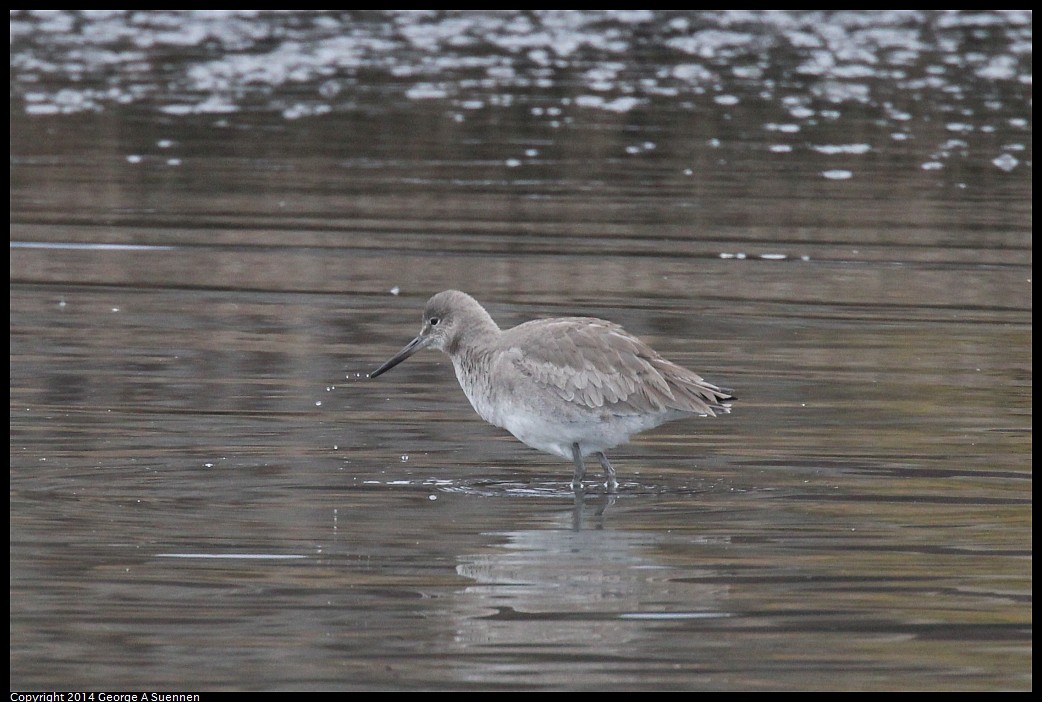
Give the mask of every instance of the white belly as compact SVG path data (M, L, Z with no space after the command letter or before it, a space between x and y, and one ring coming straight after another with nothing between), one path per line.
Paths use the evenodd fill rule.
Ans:
M572 445L578 443L583 456L607 450L627 442L630 436L684 415L680 413L665 413L642 415L612 415L609 409L594 410L565 401L556 396L534 387L514 388L512 392L494 391L486 384L472 382L477 374L463 375L457 366L457 377L463 390L475 411L488 423L505 429L523 443L535 449L572 460Z

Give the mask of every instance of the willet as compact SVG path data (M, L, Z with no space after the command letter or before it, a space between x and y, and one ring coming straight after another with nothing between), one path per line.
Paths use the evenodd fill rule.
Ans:
M701 376L666 359L618 325L598 318L578 317L539 319L502 331L478 301L461 291L447 290L430 297L424 310L420 334L370 375L374 379L426 347L442 350L451 358L459 384L476 412L489 423L505 429L527 446L574 461L573 489L580 490L585 473L584 456L596 455L604 471L608 491L617 490L616 473L604 452L628 441L630 436L671 421L693 416L713 416L730 411L731 392L705 381Z

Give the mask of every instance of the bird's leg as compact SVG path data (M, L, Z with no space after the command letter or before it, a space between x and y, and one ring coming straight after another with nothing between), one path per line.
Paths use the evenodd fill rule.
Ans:
M575 466L571 487L578 492L582 487L582 483L586 469L580 450L578 442L572 444L573 459Z
M616 492L618 485L616 478L616 474L614 469L603 452L598 452L597 456L604 471L606 482L606 486L609 493L613 493Z

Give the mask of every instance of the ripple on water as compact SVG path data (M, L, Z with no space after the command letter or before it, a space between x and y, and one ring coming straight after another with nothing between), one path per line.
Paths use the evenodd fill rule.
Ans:
M581 493L577 493L567 481L519 481L488 479L407 479L385 480L370 479L361 481L362 486L432 490L447 493L491 497L534 497L539 498L574 499L578 494L589 497L605 494L604 485L588 482ZM612 497L625 498L646 495L689 495L707 493L713 490L712 486L694 486L657 483L619 482L618 492Z

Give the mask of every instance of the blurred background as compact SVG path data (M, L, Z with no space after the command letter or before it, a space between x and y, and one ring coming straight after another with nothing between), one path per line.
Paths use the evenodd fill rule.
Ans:
M1031 689L1032 12L1025 11L10 11L11 689ZM474 415L441 354L421 354L375 382L364 376L416 334L424 300L446 287L469 291L506 327L541 316L582 314L609 318L741 398L731 416L666 425L612 454L622 485L618 498L572 495L569 465L527 448Z

